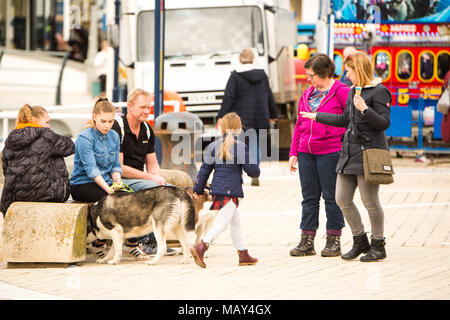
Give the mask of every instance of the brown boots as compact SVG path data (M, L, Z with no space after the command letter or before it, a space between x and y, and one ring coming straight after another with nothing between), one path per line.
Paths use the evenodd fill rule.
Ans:
M207 250L208 250L208 246L209 245L205 244L202 240L195 245L195 246L190 249L190 251L194 259L195 263L199 266L203 268L206 268L206 264L204 262L204 255Z
M202 268L206 268L206 265L204 261L204 257L205 253L208 249L208 245L206 244L201 240L200 242L199 242L193 247L190 250L196 264ZM258 260L259 259L251 257L248 253L248 250L238 250L239 260L239 266L243 266L257 264Z
M258 261L258 259L256 258L251 257L248 253L248 250L238 250L239 260L239 266L243 266L256 264Z

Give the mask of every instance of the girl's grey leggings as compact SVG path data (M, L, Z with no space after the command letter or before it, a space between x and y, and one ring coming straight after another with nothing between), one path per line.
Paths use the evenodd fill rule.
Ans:
M351 229L353 237L364 233L364 226L361 219L361 216L353 200L356 188L359 187L361 198L364 205L368 212L371 225L371 238L378 240L384 239L384 212L381 206L378 195L379 191L379 185L369 184L365 183L364 176L362 175L356 175L338 174L336 184L336 202L343 213L345 218Z

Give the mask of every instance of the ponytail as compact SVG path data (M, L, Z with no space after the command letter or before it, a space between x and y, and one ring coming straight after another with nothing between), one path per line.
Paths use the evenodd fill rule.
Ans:
M221 124L222 134L226 134L224 141L220 147L219 152L219 158L225 160L231 160L232 158L231 148L235 143L235 139L234 135L240 134L242 127L240 117L236 113L232 112L225 115L222 119Z
M33 106L33 107L28 104L25 104L19 109L18 114L16 121L16 126L21 123L28 123L33 122L33 118L38 118L42 117L45 113L47 113L46 109L40 106Z
M96 101L93 108L92 115L97 115L103 113L115 113L116 109L114 105L110 102L108 100L106 97L99 97ZM85 128L88 128L95 127L95 123L94 119L88 121L88 123Z

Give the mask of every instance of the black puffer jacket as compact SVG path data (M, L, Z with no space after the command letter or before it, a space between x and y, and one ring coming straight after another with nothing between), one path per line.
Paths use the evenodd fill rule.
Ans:
M244 129L266 129L270 128L270 119L277 119L276 108L273 94L270 87L268 78L264 70L260 69L253 69L251 70L242 72L232 71L226 86L224 97L218 117L221 118L226 114L230 112L236 112L241 118L242 124Z
M339 127L346 127L346 131L342 138L342 149L336 170L338 173L349 174L364 174L363 165L363 157L362 153L363 149L379 148L388 150L389 149L385 133L385 130L389 128L390 122L390 115L391 95L388 89L382 84L374 84L363 88L361 94L368 108L364 114L354 107L353 98L355 92L354 88L350 91L345 110L342 115L331 114L318 112L316 116L316 121L322 123ZM353 114L354 123L357 128L356 132L352 130L352 125L350 117Z
M69 137L61 136L48 128L40 127L24 127L26 128L16 129L11 132L5 142L5 146L2 152L2 165L5 182L1 198L0 210L4 215L12 202L17 201L34 201L63 202L67 200L70 194L68 172L63 158L74 153L75 149L74 143Z

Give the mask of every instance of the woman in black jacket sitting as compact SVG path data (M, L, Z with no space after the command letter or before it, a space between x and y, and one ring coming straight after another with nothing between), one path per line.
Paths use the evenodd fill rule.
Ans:
M365 53L358 51L347 58L344 63L348 76L354 85L349 95L344 113L340 115L319 112L315 113L301 112L302 116L325 124L347 128L342 141L342 151L336 170L338 174L336 184L336 201L351 228L354 242L351 250L347 253L342 255L343 259L355 259L362 253L368 253L359 259L364 262L380 260L386 258L384 231L384 212L379 200L379 185L366 183L364 178L363 159L363 149L389 149L385 133L390 124L390 115L391 95L388 89L373 78L373 68L371 60ZM371 226L371 243L370 245L362 223L360 214L353 201L354 194L358 186L362 201L369 214Z
M25 104L19 111L16 123L16 127L9 135L5 142L5 146L2 152L2 165L5 182L1 197L0 210L5 215L10 204L15 201L62 202L66 201L70 195L68 171L63 158L75 153L75 147L71 138L60 135L51 130L49 124L50 120L47 112L43 107Z

